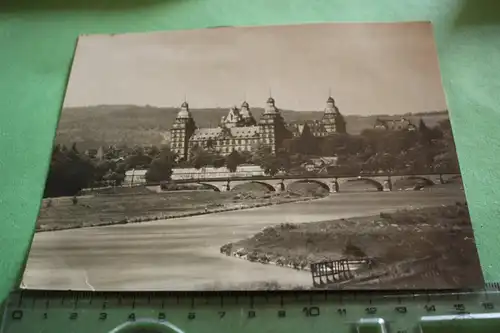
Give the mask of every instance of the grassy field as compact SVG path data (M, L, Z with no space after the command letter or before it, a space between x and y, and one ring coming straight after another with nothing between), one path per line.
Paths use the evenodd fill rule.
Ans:
M71 197L52 198L44 199L42 205L37 222L37 231L48 231L113 224L123 224L194 215L231 210L249 208L309 199L326 195L326 191L317 190L316 186L304 185L305 190L300 193L290 192L269 192L262 185L250 184L227 192L201 191L188 191L156 192L145 187L124 188L113 191L97 191L97 193L76 197L76 201Z
M456 205L398 211L394 213L382 213L378 216L299 224L283 224L266 228L252 237L235 243L226 244L221 248L221 252L230 255L242 256L248 260L265 263L270 262L299 269L307 269L311 263L346 258L371 258L375 261L372 269L359 274L354 278L341 284L345 288L447 288L481 286L483 281L468 210L465 204L457 203Z

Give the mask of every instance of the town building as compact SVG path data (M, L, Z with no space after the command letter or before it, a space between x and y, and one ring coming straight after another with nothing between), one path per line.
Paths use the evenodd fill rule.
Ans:
M144 184L146 183L146 179L145 176L147 172L147 169L132 169L126 171L124 180L121 185L128 186Z
M245 101L239 109L235 106L230 108L227 116L222 117L218 126L214 128L197 128L195 121L192 116L187 102L183 103L171 130L171 149L182 159L188 159L190 150L196 146L215 151L225 156L234 151L252 151L258 144L270 147L273 154L281 147L283 140L295 137L300 137L306 127L314 136L322 137L336 133L346 133L346 124L332 97L328 98L322 119L316 122L308 122L290 125L285 122L280 111L276 106L274 98L269 97L264 108L264 112L258 121L252 115L249 104Z
M399 119L387 119L377 118L375 121L374 125L374 129L383 130L402 130L413 131L417 129L417 127L408 119L403 117Z

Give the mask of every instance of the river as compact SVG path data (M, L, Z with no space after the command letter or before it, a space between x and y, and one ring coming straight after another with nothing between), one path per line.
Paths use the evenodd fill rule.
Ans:
M403 208L431 206L453 203L464 200L464 193L456 187L436 187L423 191L338 193L324 198L307 202L293 203L267 207L182 218L132 224L36 233L23 280L25 287L33 289L114 290L161 290L238 289L244 286L254 286L261 283L275 281L288 286L310 286L312 281L310 273L291 269L249 262L220 254L219 249L223 244L251 236L266 226L285 222L292 223L311 222L377 214L383 211L391 211Z

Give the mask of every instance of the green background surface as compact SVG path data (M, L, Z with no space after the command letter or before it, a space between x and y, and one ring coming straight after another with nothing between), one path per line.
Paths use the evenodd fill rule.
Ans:
M0 301L15 286L28 252L38 211L53 140L77 37L82 34L135 32L200 28L225 25L254 25L311 23L315 22L432 21L434 25L444 86L475 231L481 260L487 281L500 280L500 265L496 262L500 251L500 230L498 218L500 209L500 171L498 167L500 159L500 31L500 1L472 0L256 0L249 1L227 0L32 0L2 0L0 4L0 199Z

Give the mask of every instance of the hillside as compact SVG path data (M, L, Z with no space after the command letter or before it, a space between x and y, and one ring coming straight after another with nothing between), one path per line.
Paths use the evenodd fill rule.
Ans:
M148 106L140 106L124 105L122 106L98 106L71 108L65 108L62 112L56 139L57 143L69 145L76 141L80 149L96 148L102 145L119 144L125 144L129 146L151 144L158 145L169 142L168 131L175 119L178 108L160 108ZM216 126L222 117L228 113L227 109L221 108L219 109L196 109L191 111L198 127ZM347 124L347 131L351 134L357 134L366 128L372 128L376 118L381 116L385 119L401 117L382 115L364 116L349 115L345 117ZM311 120L319 120L322 116L322 111L303 111L299 112L287 110L282 110L283 116L287 122ZM434 126L439 121L448 117L447 112L430 112L417 115L405 116L417 124L421 117L428 126ZM252 108L252 113L257 120L265 110L261 108Z

